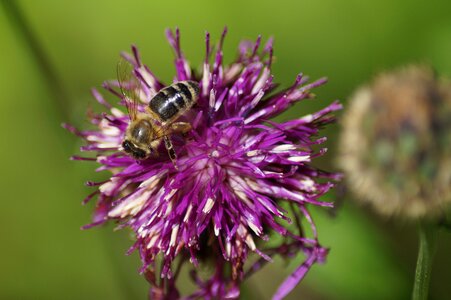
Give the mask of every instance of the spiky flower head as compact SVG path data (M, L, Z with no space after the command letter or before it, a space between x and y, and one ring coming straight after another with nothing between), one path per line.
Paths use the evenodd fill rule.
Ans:
M113 174L104 182L94 184L98 188L86 201L96 195L98 199L93 222L88 227L112 220L134 231L136 240L130 251L138 250L142 261L141 271L152 284L151 297L158 299L170 299L180 297L175 284L181 265L188 261L193 269L191 274L199 289L187 298L193 299L209 299L238 298L241 282L277 254L288 258L302 251L307 258L281 286L274 297L279 300L291 291L314 263L323 261L328 251L319 244L315 226L308 210L309 206L331 207L332 203L319 201L319 197L329 190L338 176L317 169L309 165L312 159L323 154L326 150L313 151L313 146L323 143L327 138L317 136L320 127L334 120L330 113L341 108L337 101L319 112L278 124L269 120L287 109L296 102L314 97L310 90L324 83L324 78L309 84L304 76L299 75L290 87L276 93L270 69L272 60L272 39L262 48L260 36L256 42L245 41L240 44L238 58L231 64L224 67L222 47L225 35L225 29L215 52L210 45L210 35L206 33L206 56L201 74L195 73L181 52L179 30L174 33L167 31L167 37L176 55L175 64L176 74L174 81L193 80L200 84L200 97L196 105L180 119L192 124L192 130L185 136L171 135L177 155L178 171L172 164L164 147L159 149L160 154L143 161L136 161L120 150L129 119L128 115L106 101L99 92L93 90L94 97L107 109L106 113L90 116L96 130L79 131L69 125L65 127L86 140L88 144L80 150L94 152L98 155L91 158L73 157L80 160L92 160L100 164L98 171L108 170ZM132 46L132 55L122 54L134 66L134 74L139 81L138 92L143 100L138 109L143 110L151 98L165 85L142 62L136 48ZM198 274L198 265L208 261L215 269L209 278ZM120 104L124 104L123 96L117 90L118 82L112 81L104 83L105 89L121 99ZM264 246L275 235L281 236L277 245ZM250 254L261 257L244 268ZM308 224L312 229L306 231L301 224ZM297 225L288 227L294 217Z
M346 174L349 188L356 193L358 199L370 203L380 212L385 215L400 215L410 218L433 217L444 213L446 208L451 202L451 86L449 82L438 80L432 70L424 66L410 66L397 71L380 75L371 85L358 90L352 98L348 109L343 117L343 128L340 148L341 154L339 160Z

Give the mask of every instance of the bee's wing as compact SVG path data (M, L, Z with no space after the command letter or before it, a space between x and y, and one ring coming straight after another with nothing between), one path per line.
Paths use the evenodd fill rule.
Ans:
M136 119L139 99L139 95L136 90L140 88L140 84L134 73L134 68L132 64L125 59L121 57L117 65L117 77L120 89L123 96L124 96L123 100L125 101L128 113L132 121Z

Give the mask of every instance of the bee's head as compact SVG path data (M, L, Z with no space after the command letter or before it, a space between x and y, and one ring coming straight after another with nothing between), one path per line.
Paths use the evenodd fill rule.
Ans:
M140 119L130 123L129 127L127 129L126 136L122 144L122 146L125 152L130 155L137 160L141 160L145 159L151 155L150 143L153 139L154 131L150 122L144 119Z
M125 139L122 144L122 146L125 152L130 155L134 158L138 160L142 160L146 158L150 155L150 151L146 151L146 149L142 149L133 144L130 140Z

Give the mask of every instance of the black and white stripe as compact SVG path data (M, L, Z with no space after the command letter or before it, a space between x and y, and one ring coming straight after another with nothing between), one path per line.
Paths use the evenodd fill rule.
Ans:
M188 81L182 81L176 83L161 90L149 101L149 108L164 122L177 117L192 106L197 100L199 92L199 87L196 82Z

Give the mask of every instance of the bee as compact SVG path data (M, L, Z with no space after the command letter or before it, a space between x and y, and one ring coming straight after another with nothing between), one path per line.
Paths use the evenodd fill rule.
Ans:
M177 157L170 138L170 135L174 133L186 133L190 131L191 127L190 123L184 122L176 122L178 118L190 109L197 101L199 97L199 84L193 81L179 81L158 91L145 108L145 112L138 111L139 89L140 85L134 73L133 66L123 59L118 64L117 68L119 87L124 98L130 119L122 145L124 152L131 156L137 160L143 160L158 154L157 150L163 140L169 156L175 167L177 169L176 161Z

